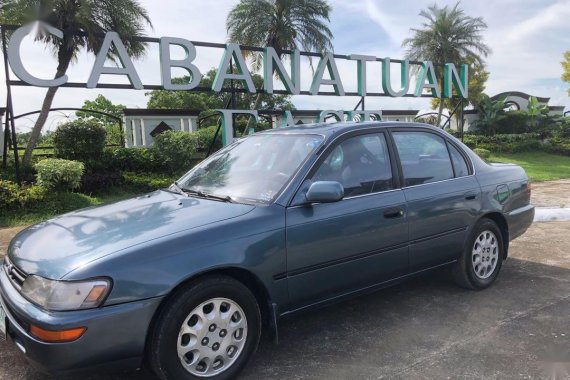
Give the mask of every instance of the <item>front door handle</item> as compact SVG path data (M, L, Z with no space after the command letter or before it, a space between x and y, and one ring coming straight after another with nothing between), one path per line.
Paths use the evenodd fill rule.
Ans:
M384 211L384 217L388 219L390 219L399 218L404 216L404 211L400 208L391 208Z
M465 194L464 197L465 200L473 200L477 198L477 194L472 192L469 192Z

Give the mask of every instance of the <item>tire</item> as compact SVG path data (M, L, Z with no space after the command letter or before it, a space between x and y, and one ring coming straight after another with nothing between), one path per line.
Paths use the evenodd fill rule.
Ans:
M501 269L504 258L504 251L505 249L502 235L500 230L495 222L489 219L482 219L476 223L470 235L463 252L459 260L452 268L452 272L455 282L460 286L468 289L481 290L491 286L497 277Z
M260 310L255 297L246 286L230 277L217 275L204 278L191 283L178 290L160 311L149 338L148 351L148 361L153 372L162 380L182 380L207 379L219 380L235 378L247 363L257 348L261 333L261 319Z

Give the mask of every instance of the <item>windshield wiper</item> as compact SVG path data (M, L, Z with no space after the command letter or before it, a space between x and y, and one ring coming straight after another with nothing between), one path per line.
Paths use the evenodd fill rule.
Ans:
M182 191L187 194L192 195L203 198L217 200L229 203L235 203L235 201L229 195L227 196L220 196L212 194L205 193L201 191L192 189L182 188L181 189Z
M171 184L171 185L168 189L168 190L173 191L185 196L189 196L188 195L179 185L177 181L176 181Z

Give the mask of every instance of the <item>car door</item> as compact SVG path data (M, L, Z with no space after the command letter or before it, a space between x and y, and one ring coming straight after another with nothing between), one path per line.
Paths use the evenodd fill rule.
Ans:
M376 284L408 273L408 239L407 208L402 190L397 188L397 183L393 175L397 168L391 161L386 134L379 132L347 136L325 150L309 174L286 212L287 272L291 309L296 309ZM345 198L333 203L307 204L303 196L312 182L325 181L339 181L344 186Z
M473 224L480 208L481 192L480 187L475 177L469 160L456 144L438 132L415 128L395 129L391 133L397 153L404 186L404 194L407 201L409 213L408 217L410 238L410 271L417 271L456 260L463 249L469 226Z

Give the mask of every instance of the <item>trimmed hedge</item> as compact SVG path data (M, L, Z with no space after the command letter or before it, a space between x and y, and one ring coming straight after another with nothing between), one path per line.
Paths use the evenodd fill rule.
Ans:
M37 184L48 189L61 190L72 190L79 187L85 168L83 163L75 161L60 159L44 159L36 164L35 168L37 172L36 176Z
M106 130L100 124L95 121L89 120L77 120L60 125L54 133L54 148L56 158L80 161L89 166L99 166L101 163L106 142Z
M489 150L480 148L476 148L472 150L475 152L481 159L486 160L487 162L491 155L491 153Z
M544 148L547 152L561 155L570 156L570 138L553 137L545 144Z
M537 150L541 149L540 135L536 133L528 133L524 134L509 134L489 136L466 134L464 137L464 143L472 149L478 148L488 150L497 153L515 153L519 152Z
M146 173L142 174L126 172L122 174L123 180L123 185L133 190L143 192L147 192L156 190L168 187L170 185L177 179L176 176L171 176L152 174Z

